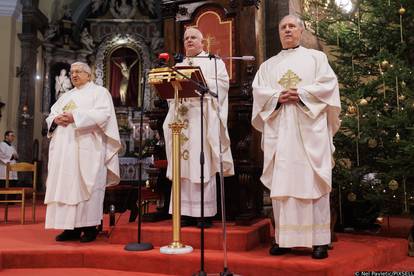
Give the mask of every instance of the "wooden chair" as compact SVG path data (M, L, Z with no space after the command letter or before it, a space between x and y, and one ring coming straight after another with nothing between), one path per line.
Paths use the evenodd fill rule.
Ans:
M24 224L25 220L25 209L26 195L32 194L32 220L35 224L35 208L36 192L37 170L37 162L31 163L22 162L13 164L8 163L6 167L6 181L5 188L0 188L0 195L5 195L5 199L1 200L0 199L0 203L6 203L5 210L5 216L4 214L5 223L7 223L8 217L8 203L21 203L21 224ZM32 172L33 176L31 187L9 187L9 176L11 171L18 172ZM8 195L15 195L20 196L20 199L8 199Z

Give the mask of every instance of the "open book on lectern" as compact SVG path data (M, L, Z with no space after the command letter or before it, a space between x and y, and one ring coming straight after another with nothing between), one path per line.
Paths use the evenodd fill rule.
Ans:
M166 99L170 99L174 98L175 87L178 88L178 98L184 98L199 97L199 93L195 92L200 90L200 87L195 83L198 83L202 86L206 86L206 82L202 73L200 67L188 66L177 66L173 68L177 70L182 74L178 73L171 68L165 67L161 68L157 68L151 69L149 73L148 78L149 83L155 87L160 98ZM186 78L192 79L192 81Z

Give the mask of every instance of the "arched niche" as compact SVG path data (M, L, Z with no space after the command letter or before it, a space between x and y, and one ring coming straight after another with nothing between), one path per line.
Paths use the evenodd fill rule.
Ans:
M143 93L138 93L136 105L129 103L125 106L130 106L136 108L140 106L141 98L142 95L144 99L143 104L146 111L150 106L150 87L146 84L144 89L142 89L141 81L143 73L150 68L150 57L149 50L144 39L138 35L133 35L127 34L123 35L119 34L116 34L106 37L99 46L97 52L95 65L96 63L95 73L96 77L95 82L99 85L105 86L110 91L111 77L110 71L111 69L111 59L112 55L121 49L126 49L122 51L133 53L136 53L138 61L134 66L133 69L138 70L139 75L136 75L137 83L128 82L132 85L136 86L138 92L144 90Z
M112 49L108 54L105 61L106 74L105 79L105 84L108 88L112 96L113 100L115 106L140 107L141 106L142 84L141 86L142 64L141 57L137 51L127 46L119 46Z

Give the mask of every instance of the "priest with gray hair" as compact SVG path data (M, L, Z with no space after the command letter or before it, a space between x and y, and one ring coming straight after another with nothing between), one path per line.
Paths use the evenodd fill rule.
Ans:
M46 184L45 204L47 205L45 227L47 229L60 229L65 230L56 237L56 241L80 240L82 242L90 242L96 239L97 233L97 227L101 222L103 215L103 202L106 186L119 184L119 171L118 152L121 146L116 117L111 95L104 87L94 84L91 80L91 69L86 63L76 62L71 65L70 74L74 88L61 96L51 108L51 112L46 119L48 127L48 135L50 139L48 173Z
M253 83L253 101L252 124L262 135L262 149L264 153L263 171L261 181L270 190L275 222L275 243L270 249L270 255L281 255L287 253L294 247L313 247L312 258L321 259L328 257L327 247L331 240L329 195L331 191L332 172L334 147L332 138L339 128L340 100L337 77L329 65L327 57L323 52L299 46L304 27L302 20L294 15L288 15L279 22L279 34L283 50L275 56L266 61L260 66Z
M217 60L217 75L214 60L207 58L208 54L203 49L203 35L199 29L190 26L184 33L184 45L186 56L182 63L177 63L176 66L196 66L200 67L209 89L214 92L218 92L218 100L208 95L204 96L203 122L204 128L201 134L200 121L201 114L199 98L183 98L180 102L178 108L178 119L185 124L182 131L181 146L182 153L181 162L181 226L202 226L203 221L199 219L201 215L201 206L200 195L203 188L204 192L204 227L208 228L212 226L212 219L217 214L216 185L216 175L220 170L220 142L223 165L223 176L229 176L234 175L234 167L227 125L229 77L223 60ZM167 158L168 162L167 176L170 180L173 176L172 167L172 135L168 125L174 121L176 104L173 100L169 100L169 110L163 125ZM198 165L200 161L200 151L201 147L200 134L203 135L204 163L204 184L202 188L200 179L201 169ZM220 116L216 115L219 108Z

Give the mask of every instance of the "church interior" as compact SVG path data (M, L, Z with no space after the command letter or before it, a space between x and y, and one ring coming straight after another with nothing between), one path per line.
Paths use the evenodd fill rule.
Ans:
M16 186L28 185L33 190L22 209L20 201L2 202L9 195L0 188L0 274L5 275L139 275L143 276L190 275L376 275L359 273L373 271L414 271L414 232L413 223L414 201L414 53L414 3L409 0L116 0L0 0L0 33L4 43L0 43L0 132L13 131L16 137L14 145L19 156L18 161L35 164L33 175L20 171ZM283 50L278 29L279 21L290 13L304 18L305 26L300 45L324 52L338 77L342 109L340 117L342 124L333 142L336 148L332 179L329 258L315 261L309 257L309 249L304 248L282 256L272 256L268 253L274 234L271 192L260 182L263 166L262 135L251 126L253 103L253 82L260 65ZM211 228L181 227L181 240L195 249L186 254L163 254L159 249L171 242L175 231L169 210L172 182L168 177L163 124L168 112L168 104L150 81L150 75L157 68L174 65L185 49L182 37L187 27L197 27L203 34L204 51L222 57L229 76L228 109L227 123L234 165L234 175L224 179L224 197L217 184L217 212ZM74 242L58 243L54 240L58 230L45 229L46 208L44 201L48 171L50 137L45 120L60 97L75 87L69 78L73 62L84 62L90 66L94 83L107 89L112 97L122 146L119 152L120 184L106 188L103 206L103 218L96 242L81 244ZM125 245L142 242L152 244L152 250L124 250ZM364 16L373 11L384 15ZM227 227L223 228L223 210ZM239 59L227 59L223 57L243 57Z

